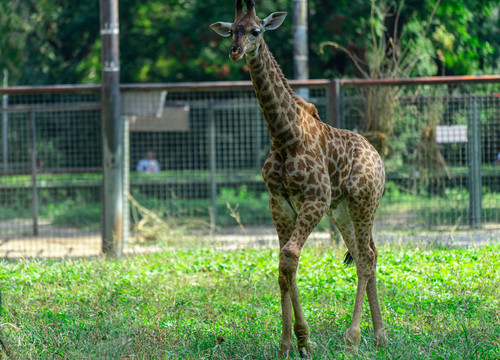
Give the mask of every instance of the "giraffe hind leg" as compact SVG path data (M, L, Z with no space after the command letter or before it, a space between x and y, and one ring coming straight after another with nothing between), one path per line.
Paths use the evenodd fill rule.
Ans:
M349 211L349 203L347 199L345 199L335 206L330 212L330 216L335 225L341 233L348 250L345 257L344 264L355 262L358 267L358 247L356 230ZM346 349L351 352L354 352L360 342L361 336L359 322L353 321L347 330L346 335ZM359 275L358 276L358 293L356 297L358 300L360 291L363 291L364 296L364 290L360 290ZM355 304L355 315L356 313L356 302Z
M380 345L384 345L386 341L385 331L381 314L376 285L376 266L378 254L373 241L372 232L375 208L364 206L364 204L351 200L348 207L351 220L354 226L357 249L356 268L358 279L356 298L354 306L352 322L346 333L346 346L348 351L354 352L359 344L360 340L360 322L362 311L363 300L366 292L368 297L375 335L375 342Z
M344 259L344 264L347 265L354 263L357 256L357 248L354 227L351 220L349 215L347 206L348 206L347 200L343 200L332 208L330 210L328 214L334 224L340 232L347 248Z
M373 272L370 277L367 286L367 295L371 313L374 330L374 342L376 346L381 347L386 347L388 342L384 324L381 313L376 282L376 265L378 253L376 249L372 238L371 237L370 244L376 255L375 264Z

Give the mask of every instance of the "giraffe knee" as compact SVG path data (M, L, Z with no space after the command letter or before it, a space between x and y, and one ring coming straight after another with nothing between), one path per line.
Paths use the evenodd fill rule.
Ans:
M372 251L373 251L374 255L374 258L376 262L378 258L378 250L376 248L375 244L373 240L373 237L370 238L369 246Z
M299 251L286 245L280 250L279 267L280 275L288 276L295 273L298 267L299 255Z
M372 276L373 272L376 267L377 255L376 251L373 251L369 246L363 251L358 251L358 260L356 263L357 270L357 274L359 278L369 278Z

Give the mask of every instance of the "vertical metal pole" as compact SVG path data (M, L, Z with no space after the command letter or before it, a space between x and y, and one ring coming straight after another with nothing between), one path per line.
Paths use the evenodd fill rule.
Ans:
M469 118L469 144L468 148L469 172L469 222L471 227L481 227L481 212L482 208L481 199L481 137L480 125L479 108L478 102L475 96L471 95L470 101Z
M294 75L297 80L305 80L309 79L308 60L308 21L307 17L308 13L308 5L307 0L293 0L293 22L294 44ZM296 92L306 100L309 98L309 89L305 88L301 88Z
M101 54L102 70L101 111L102 117L103 155L102 222L102 235L103 239L102 246L103 253L113 256L121 256L123 249L123 156L123 125L120 113L120 99L119 78L120 74L119 55L119 35L118 0L100 0L100 30L102 46Z
M336 79L331 81L327 91L328 95L327 101L328 117L328 123L334 127L339 129L340 117L340 108L341 104L340 99L340 83L338 79ZM330 230L330 239L333 246L334 243L337 247L340 243L341 235L339 231L334 224L330 217L328 217Z
M31 166L32 190L32 206L33 228L33 236L38 236L38 200L37 177L37 166L36 137L35 118L35 114L34 110L29 110L30 136L31 158L30 160Z
M335 126L342 129L346 129L347 127L344 111L344 90L341 85L340 79L334 79L334 91L335 93L334 98L335 110L334 108L335 118Z
M217 195L217 188L216 177L217 173L216 158L216 128L214 112L210 103L209 110L209 130L208 134L209 138L210 168L210 185L211 207L211 219L210 217L212 231L214 230L217 223L217 209L216 205Z
M259 107L256 107L256 116L254 117L251 116L249 117L255 121L255 146L256 150L255 155L255 169L261 170L260 169L262 166L262 162L260 158L260 152L262 145L262 133L261 135L262 129L262 122L261 115L262 113Z
M8 171L8 114L5 110L2 114L2 135L3 167L3 171L6 172ZM8 70L4 68L3 73L3 86L5 89L8 85ZM2 95L2 109L6 110L8 106L8 95Z
M340 84L340 80L338 79L334 79L336 80L333 80L332 90L333 94L333 107L332 112L333 122L333 126L337 128L340 128L342 123L341 117L342 111L341 107L342 105L341 96L341 92L342 90Z
M123 134L124 138L123 145L124 143L123 170L123 234L123 245L126 245L129 240L130 232L130 203L128 199L128 195L130 191L130 137L129 126L130 122L128 116L123 116Z

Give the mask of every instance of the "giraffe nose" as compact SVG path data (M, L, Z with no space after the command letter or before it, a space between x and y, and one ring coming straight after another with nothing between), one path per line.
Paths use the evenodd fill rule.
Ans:
M239 54L242 50L241 47L237 46L238 45L233 45L231 49L231 53L235 54Z
M233 45L230 52L229 56L232 61L237 61L242 58L243 54L243 50L240 46L234 45Z

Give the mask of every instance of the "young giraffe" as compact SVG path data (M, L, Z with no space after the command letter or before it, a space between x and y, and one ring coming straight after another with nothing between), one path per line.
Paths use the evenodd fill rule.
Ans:
M301 355L307 356L313 345L310 339L310 330L301 308L296 280L296 274L301 250L310 234L325 214L329 215L341 233L351 256L357 267L358 282L352 322L346 332L346 347L348 351L355 351L360 342L360 321L364 294L367 293L374 329L375 344L385 347L387 340L378 299L376 283L376 271L377 253L372 236L372 228L375 214L383 192L385 180L384 165L379 155L366 139L356 133L331 127L321 122L316 107L294 94L263 38L264 31L279 28L286 16L286 12L275 12L263 20L255 15L254 0L246 0L247 12L243 11L242 0L236 0L236 17L234 23L218 22L211 25L212 29L221 36L232 36L233 42L229 56L232 61L239 61L245 54L258 100L271 136L271 150L261 172L270 193L270 210L279 238L280 250L278 279L281 293L282 319L282 337L280 345L280 355L287 356L292 347L292 308L295 316L294 330Z

